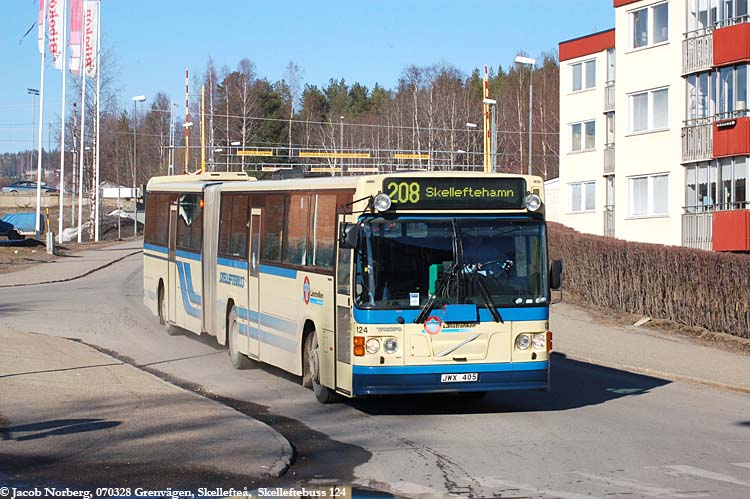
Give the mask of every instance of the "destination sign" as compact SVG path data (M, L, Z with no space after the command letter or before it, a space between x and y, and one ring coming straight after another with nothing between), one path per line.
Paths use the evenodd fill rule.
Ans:
M400 209L522 209L526 190L525 179L518 178L438 177L434 178L416 177L399 177L395 178L386 178L383 183L383 192L390 196L393 208Z

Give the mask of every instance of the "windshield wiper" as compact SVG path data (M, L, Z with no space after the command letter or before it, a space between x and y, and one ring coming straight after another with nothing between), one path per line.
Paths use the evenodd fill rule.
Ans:
M492 316L495 322L504 323L504 321L498 310L496 305L492 299L483 281L487 277L482 274L476 272L472 272L465 275L471 276L479 289L480 293Z
M445 290L450 282L458 277L460 270L458 265L454 264L449 271L448 271L442 276L437 284L435 291L429 298L421 310L419 315L415 318L414 323L421 323L425 321L428 315L435 306L438 300L442 297Z

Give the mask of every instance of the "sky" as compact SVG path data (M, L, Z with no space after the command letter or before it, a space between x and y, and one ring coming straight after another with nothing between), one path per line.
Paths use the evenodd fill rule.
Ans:
M343 78L349 83L359 82L372 88L376 82L387 88L393 88L407 65L427 66L438 62L452 65L467 74L485 65L509 67L519 50L534 58L558 47L558 42L614 27L613 0L575 0L567 2L556 0L378 0L319 1L301 0L273 1L237 0L102 0L102 49L111 54L121 101L129 105L132 96L144 95L149 99L162 90L183 109L185 68L193 74L202 73L210 56L217 67L235 69L242 58L253 60L258 76L274 81L281 79L290 60L302 69L304 83L323 86L332 78ZM0 153L36 148L36 133L32 127L32 98L25 89L40 87L40 62L35 29L19 43L24 33L33 25L38 11L38 0L0 0L4 11L0 17ZM49 122L60 123L62 74L48 65L45 78L44 127L44 148L48 146ZM39 122L37 106L34 122Z

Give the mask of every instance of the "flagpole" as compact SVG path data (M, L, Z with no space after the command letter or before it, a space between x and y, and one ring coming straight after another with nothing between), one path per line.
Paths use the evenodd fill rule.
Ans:
M43 50L41 54L40 87L40 100L39 117L38 140L37 176L36 197L36 211L35 230L39 238L40 226L41 204L42 159L43 151L42 147L44 95L45 56L46 50Z
M83 179L85 151L84 143L85 131L85 117L86 103L85 99L86 91L86 80L85 61L82 57L80 67L82 80L81 101L82 105L81 114L81 122L79 158L78 199L78 231L77 242L82 243L82 213L83 191L84 184ZM86 22L86 15L85 2L81 2L83 10L82 21L82 31L85 30Z
M97 31L96 82L96 144L95 187L96 191L95 196L95 241L99 242L100 216L100 124L100 75L101 71L100 62L101 36L101 0L97 1Z
M58 240L61 245L63 243L64 219L64 210L65 150L65 121L66 99L67 54L67 0L63 0L63 23L62 27L63 31L62 58L62 80L61 129L60 162L59 209L59 227Z

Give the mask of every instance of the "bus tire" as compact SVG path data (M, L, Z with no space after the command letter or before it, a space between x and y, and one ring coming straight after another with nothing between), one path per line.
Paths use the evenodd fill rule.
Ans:
M159 322L162 326L166 324L166 318L164 296L164 287L162 282L160 282L157 295L158 297L158 310Z
M320 384L319 353L319 346L317 338L316 331L312 329L305 339L305 345L304 349L305 353L305 362L303 363L305 370L303 374L303 385L305 379L309 379L311 386L316 398L320 403L325 404L335 403L341 401L341 396L331 389Z
M227 318L227 338L228 352L231 363L234 368L240 370L247 369L252 367L252 362L248 357L235 348L239 341L239 324L236 315L235 307L233 306Z

